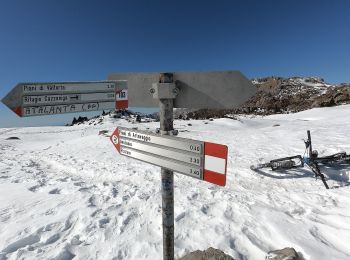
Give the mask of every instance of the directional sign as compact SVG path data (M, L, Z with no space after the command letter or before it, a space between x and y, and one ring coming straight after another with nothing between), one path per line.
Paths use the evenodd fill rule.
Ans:
M219 72L175 72L173 75L175 83L179 90L179 93L174 101L174 108L233 108L239 106L256 93L256 87L243 75L238 71L223 71ZM158 107L158 100L154 99L150 93L149 93L153 83L159 82L159 77L160 73L132 73L120 74L117 73L109 75L108 79L113 80L127 80L128 84L129 106L134 107Z
M137 130L120 127L115 130L110 139L120 154L136 159L196 178L220 185L225 187L226 179L227 152L228 152L227 146L223 145L183 138L155 134L151 132Z
M1 101L17 114L22 117L68 113L93 111L117 108L127 108L128 104L127 97L127 81L98 81L94 82L62 82L40 83L20 83ZM123 93L122 97L120 99L120 93Z

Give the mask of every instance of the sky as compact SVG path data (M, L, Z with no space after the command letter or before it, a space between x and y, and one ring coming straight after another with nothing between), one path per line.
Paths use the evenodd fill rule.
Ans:
M269 76L319 76L331 83L350 82L350 23L349 19L350 1L300 1L296 0L274 1L270 0L260 1L224 1L220 0L210 1L145 1L127 0L121 1L93 0L0 0L0 100L19 82L76 81L105 80L110 73L121 72L202 71L239 70L249 78ZM76 114L25 118L21 118L0 103L0 127L58 125L69 123Z

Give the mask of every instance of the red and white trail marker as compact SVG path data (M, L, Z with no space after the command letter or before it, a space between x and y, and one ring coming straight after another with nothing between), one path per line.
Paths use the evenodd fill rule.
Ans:
M158 166L183 174L212 183L225 187L226 182L227 160L228 148L224 145L171 136L161 135L150 132L118 127L110 137L111 141L120 154Z
M225 186L226 182L227 161L228 151L228 146L214 143L206 142L204 144L204 155L205 153L204 162L204 174L203 178L204 180L221 186Z
M121 90L117 90L116 93L116 109L121 109L128 108L128 93L127 89L123 89Z

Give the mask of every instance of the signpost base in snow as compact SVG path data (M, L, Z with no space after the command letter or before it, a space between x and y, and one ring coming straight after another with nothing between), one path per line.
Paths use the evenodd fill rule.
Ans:
M173 171L163 168L161 168L161 181L162 203L162 216L163 238L163 260L170 260L174 259L174 175Z

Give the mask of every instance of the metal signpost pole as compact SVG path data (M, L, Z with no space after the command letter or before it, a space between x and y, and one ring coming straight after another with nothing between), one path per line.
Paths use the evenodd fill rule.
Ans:
M167 169L162 167L161 170L161 182L162 204L162 215L163 237L163 260L170 260L174 259L174 176L173 171ZM173 99L169 98L167 99L159 98L160 116L160 133L163 135L169 135L169 132L173 130ZM160 74L160 82L159 86L161 89L163 83L173 83L173 75L168 73Z

